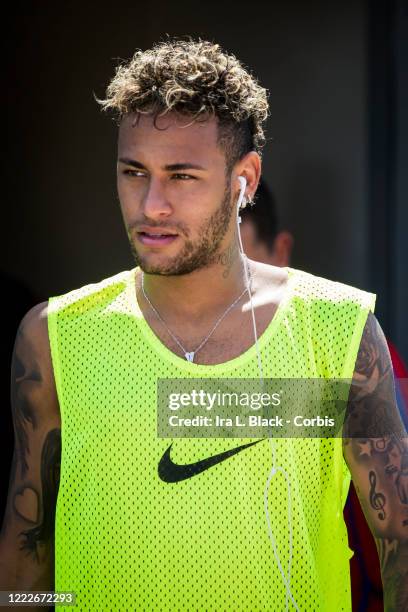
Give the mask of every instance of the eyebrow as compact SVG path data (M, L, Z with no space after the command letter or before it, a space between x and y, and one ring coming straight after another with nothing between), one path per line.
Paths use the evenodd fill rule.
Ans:
M165 165L163 169L167 171L178 171L192 169L206 171L206 168L200 165L187 162L185 163L181 163ZM146 170L146 167L140 162L127 158L119 158L118 161L124 164L129 165L135 168L139 169Z

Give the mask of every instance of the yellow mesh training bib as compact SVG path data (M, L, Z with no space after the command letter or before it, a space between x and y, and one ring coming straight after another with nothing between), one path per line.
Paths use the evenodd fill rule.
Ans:
M199 474L177 482L167 482L159 477L158 466L170 443L173 462L187 465L247 443L249 439L225 438L158 438L156 390L158 378L258 378L258 367L255 346L225 364L201 365L185 361L165 347L146 323L135 299L135 268L49 299L48 323L52 358L61 413L62 456L55 524L55 590L76 592L76 610L249 612L285 610L286 591L269 538L264 506L264 489L271 467L271 448L266 438ZM291 591L300 611L351 612L349 549L343 511L351 476L342 455L341 438L317 439L274 439L277 464L284 467L291 479L293 550L291 573ZM369 310L374 311L375 294L288 267L289 279L284 299L259 341L265 378L352 378L360 340ZM269 492L269 514L283 569L288 568L289 554L286 480L277 473Z

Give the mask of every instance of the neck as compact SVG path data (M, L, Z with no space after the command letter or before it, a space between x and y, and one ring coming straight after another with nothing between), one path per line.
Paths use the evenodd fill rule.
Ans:
M245 288L245 260L237 248L229 247L219 255L210 266L196 270L188 274L175 276L144 273L144 288L147 295L160 314L167 320L186 320L197 323L211 319L238 296Z

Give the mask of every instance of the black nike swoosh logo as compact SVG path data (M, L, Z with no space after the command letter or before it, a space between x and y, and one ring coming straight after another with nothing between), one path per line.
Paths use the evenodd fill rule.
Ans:
M245 449L265 439L261 439L226 451L221 453L198 461L194 463L181 465L173 462L170 456L172 443L164 453L158 465L158 475L164 482L171 483L178 482L190 478L231 457Z

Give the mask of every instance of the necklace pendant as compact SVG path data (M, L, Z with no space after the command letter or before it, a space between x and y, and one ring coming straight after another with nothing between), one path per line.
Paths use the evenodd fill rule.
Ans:
M186 360L190 362L193 362L194 357L195 353L194 351L192 352L186 352L185 355Z

